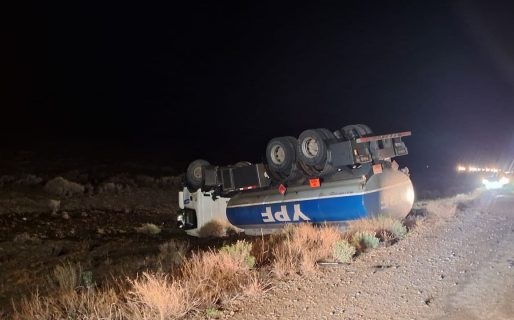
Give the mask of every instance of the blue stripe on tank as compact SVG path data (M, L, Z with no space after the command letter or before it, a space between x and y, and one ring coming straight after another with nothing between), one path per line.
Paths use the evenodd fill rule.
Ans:
M380 209L379 196L379 191L375 192L352 195L341 195L341 197L324 198L273 203L269 204L261 204L239 207L227 207L227 217L231 224L239 227L251 225L273 225L291 222L302 222L302 219L293 220L295 205L299 205L299 209L304 215L308 217L310 222L318 223L327 222L338 222L357 219L378 213ZM284 213L283 205L288 216L291 221L281 221L267 222L262 221L266 218L265 212L268 206L275 219L277 212Z

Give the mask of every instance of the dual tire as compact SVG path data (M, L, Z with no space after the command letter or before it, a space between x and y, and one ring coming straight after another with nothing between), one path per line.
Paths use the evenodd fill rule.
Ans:
M300 168L307 176L318 176L327 172L326 167L328 152L328 141L336 138L334 134L327 129L309 129L301 133L298 139L291 136L273 138L269 142L266 149L266 159L270 170L276 180L281 181L297 178Z
M268 142L266 150L266 158L269 170L273 176L274 180L282 181L286 181L299 175L299 168L308 176L325 176L333 171L328 163L328 143L333 140L340 139L345 139L349 140L368 135L372 133L371 129L365 125L359 124L346 126L333 133L327 129L322 128L316 129L309 129L302 132L297 139L291 136L273 138ZM186 174L186 180L189 187L195 189L202 187L204 183L204 172L202 167L211 165L207 161L200 159L194 161L188 166ZM243 162L236 164L236 167L248 165L250 163Z
M277 180L283 180L291 176L296 167L297 158L296 149L297 139L291 136L286 136L284 137L277 137L270 140L267 145L266 152L266 158L268 167Z
M298 158L304 165L320 169L324 168L327 161L328 153L328 141L335 139L335 137L333 133L326 129L310 129L302 132L299 136L297 146Z
M186 174L186 178L187 186L192 189L195 190L202 187L204 183L204 173L203 166L208 166L211 164L207 161L202 159L198 159L190 163L187 168Z

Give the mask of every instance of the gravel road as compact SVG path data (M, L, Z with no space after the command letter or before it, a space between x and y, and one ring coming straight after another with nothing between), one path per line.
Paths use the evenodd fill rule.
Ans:
M233 319L455 319L514 319L514 197L498 196L488 205L474 205L447 217L429 216L403 240L393 246L380 248L364 254L351 264L340 267L329 267L313 276L301 277L276 284L275 288L263 297L242 302L230 311L226 311L224 316Z

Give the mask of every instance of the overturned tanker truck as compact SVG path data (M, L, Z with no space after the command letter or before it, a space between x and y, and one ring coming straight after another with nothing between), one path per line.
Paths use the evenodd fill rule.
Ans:
M196 160L189 164L182 189L179 193L179 212L177 220L178 227L184 230L190 235L199 236L199 230L208 223L213 221L230 224L250 235L258 235L270 233L290 223L307 223L345 225L348 220L384 215L403 219L412 209L414 192L407 168L401 169L393 158L409 153L401 138L412 135L409 131L375 136L368 126L359 124L346 126L333 132L325 128L304 130L297 138L291 136L272 138L266 148L266 163L251 164L245 161L226 166L212 165L204 160Z

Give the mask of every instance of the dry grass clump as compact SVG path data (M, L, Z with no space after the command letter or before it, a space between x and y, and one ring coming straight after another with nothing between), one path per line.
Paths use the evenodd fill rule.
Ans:
M169 241L164 243L159 246L159 250L158 261L163 271L171 271L175 268L181 265L185 259L187 253L189 249L189 243L185 241L181 241L173 239Z
M356 248L349 243L348 241L344 240L338 240L334 245L332 249L332 256L339 262L343 263L347 263L351 261L356 252Z
M125 313L128 319L177 319L182 317L192 310L198 307L199 301L190 290L190 286L182 281L170 281L167 276L159 274L155 275L144 273L142 278L130 281L132 288L127 294L126 308Z
M49 193L60 196L68 196L66 197L72 196L76 194L84 194L85 188L83 185L67 180L62 177L57 177L45 183L44 190Z
M272 269L274 274L280 278L292 273L310 273L316 270L318 261L332 258L334 245L342 238L342 234L336 228L327 226L321 227L316 227L310 224L301 224L299 225L285 228L282 234L283 239L272 249Z
M375 248L379 245L379 241L380 241L376 236L376 232L364 231L358 231L353 234L351 239L352 243L358 250L362 252L366 250L366 249Z
M78 263L76 266L69 263L67 264L59 265L54 268L53 274L53 278L57 284L60 291L63 292L69 292L73 291L79 287L81 283L82 269Z
M238 260L242 257L245 263L249 268L253 268L255 266L256 260L251 254L252 248L252 244L248 242L239 240L235 244L224 246L220 249L220 253L225 253L231 255L234 259Z
M146 224L142 224L141 227L137 227L135 228L136 232L145 234L154 235L158 234L162 231L161 230L157 225L150 223L144 223Z
M251 250L251 244L241 241L231 247L223 249L217 252L210 250L200 253L196 253L186 260L181 270L184 279L188 279L188 283L193 287L194 294L199 298L202 305L207 306L230 301L249 286L255 285L252 281L252 276L255 276L255 272L252 268L250 262L256 260L249 255Z
M455 215L458 210L466 207L468 203L469 203L477 199L480 195L481 191L480 190L476 190L472 192L465 194L458 194L453 197L440 199L430 200L419 203L415 209L419 209L420 206L426 209L430 215L440 218L449 218Z
M201 237L225 237L229 235L237 233L237 230L231 225L225 221L214 219L204 225L199 229L198 234Z
M52 282L57 284L56 295L45 297L40 296L37 292L30 297L22 299L18 309L15 305L13 319L112 319L123 319L123 311L121 307L121 301L118 292L111 288L100 291L88 286L81 286L83 272L80 266L69 263L58 266L54 269Z
M81 286L81 268L70 264L56 268L54 274L58 288L53 296L43 297L36 294L29 298L23 299L19 305L14 307L13 319L134 319L138 320L149 319L179 319L195 309L212 307L217 304L230 302L243 295L255 295L264 292L264 286L258 273L252 267L256 261L250 254L252 248L251 244L244 241L239 241L232 245L226 246L219 251L210 250L194 254L190 258L185 260L179 273L179 277L173 278L163 274L143 273L142 277L130 280L116 290L112 288L98 290L93 286Z
M288 225L280 233L258 239L252 243L240 241L224 246L220 249L193 253L190 257L185 258L189 246L186 242L170 241L161 245L158 259L163 264L169 265L173 275L145 273L140 277L125 282L116 289L110 288L98 289L92 280L92 275L85 277L79 265L68 264L56 267L52 276L57 288L55 295L48 297L42 297L37 294L25 299L15 309L13 319L177 319L182 318L194 310L218 310L219 305L229 303L242 296L257 295L265 291L266 284L254 265L270 264L273 274L280 278L292 273L311 273L317 269L317 262L325 260L334 260L349 263L357 250L361 252L378 246L379 240L375 233L381 231L388 232L398 238L402 237L406 231L404 226L395 219L382 218L357 221L350 224L350 236L333 227L308 224Z
M426 202L425 207L429 214L441 218L448 218L454 216L456 212L457 206L457 202L447 199L439 199L435 200L431 200Z
M357 220L349 222L349 232L353 234L360 231L374 232L379 239L386 242L390 240L400 239L404 237L407 233L407 229L404 225L400 220L389 217L383 216L379 216L381 217L362 219Z
M13 315L13 319L18 320L32 319L36 320L57 319L125 319L123 310L120 306L122 302L119 297L118 293L112 289L108 289L100 292L94 290L59 292L55 295L48 297L42 297L37 293L30 297L22 300L18 310L16 307Z

